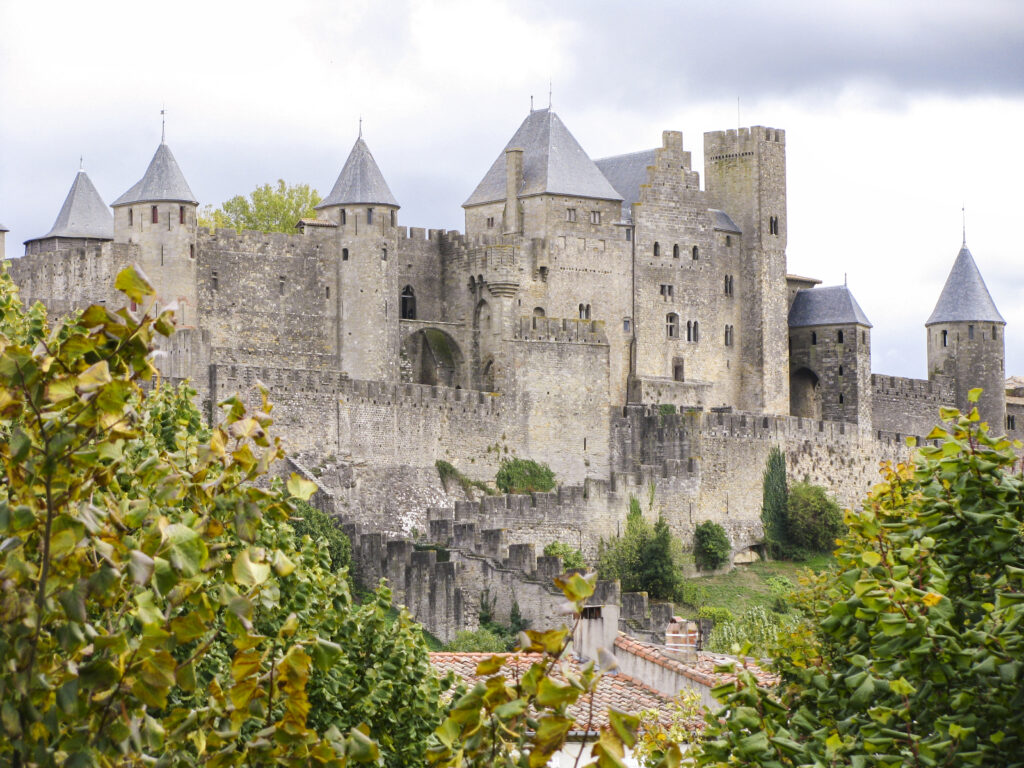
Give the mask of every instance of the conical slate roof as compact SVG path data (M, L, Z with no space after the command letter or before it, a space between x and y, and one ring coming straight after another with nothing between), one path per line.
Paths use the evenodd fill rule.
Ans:
M602 173L554 112L549 109L531 111L504 149L523 149L523 185L518 195L556 194L608 200L623 200L622 196ZM506 193L506 158L503 150L463 207L504 200Z
M111 204L117 206L141 202L175 201L198 204L168 145L161 142L142 179Z
M788 323L790 328L828 325L856 324L871 327L872 325L846 285L838 286L817 287L798 291L794 299L788 318Z
M113 240L113 216L84 170L79 170L54 224L50 231L39 239L57 237L102 239Z
M399 207L365 141L360 136L355 143L330 194L315 207L319 209L337 205L362 204L375 204Z
M978 268L965 243L961 249L948 276L935 308L924 325L928 326L939 323L958 322L963 321L1005 323L994 303Z

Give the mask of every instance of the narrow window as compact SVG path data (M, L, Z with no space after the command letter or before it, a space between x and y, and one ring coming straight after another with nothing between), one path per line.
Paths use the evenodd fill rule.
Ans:
M693 325L693 341L698 343L699 339L699 322L694 320Z
M660 293L666 301L673 296L673 286L669 284L660 284Z
M408 285L402 290L400 297L400 313L401 319L412 320L416 320L416 301L413 288Z
M729 327L730 326L726 325L724 331L724 345L728 347L730 344L729 331Z
M212 287L212 291L219 291L219 284L218 275L217 271L212 271L211 277Z
M574 208L566 208L566 222L576 222L577 218L576 209Z
M678 315L674 313L671 313L666 316L666 330L667 338L671 339L675 339L679 337L679 319Z
M631 318L624 318L623 323L623 331L627 333L631 331Z
M585 308L583 304L579 304L578 310L579 318L581 319L585 319Z
M349 259L349 249L347 248L343 248L342 251L342 260L344 261L348 261Z
M941 333L941 339L942 347L948 347L948 331L944 329Z
M195 245L190 243L189 248L190 259L194 259L195 257Z
M866 344L866 332L864 331L862 331L862 344Z
M685 373L684 360L681 358L673 358L673 379L680 382L685 380Z
M330 299L330 286L325 286L325 297L326 299Z
M656 241L653 246L653 254L655 258L660 257L660 244Z
M811 336L811 342L812 346L817 344L817 339L816 332L812 331Z
M994 324L991 328L991 334L992 340L996 340L997 338L997 332L996 327Z
M692 321L687 321L686 328L686 338L688 342L693 341L693 332Z
M346 210L342 208L339 212L340 225L346 225L347 219Z
M625 238L627 242L631 242L632 240L632 229L627 227L625 230Z
M673 258L679 259L680 255L680 250L678 244L673 245Z
M968 328L968 334L969 340L973 340L974 338L974 325L969 325Z
M839 395L839 403L842 404L844 403L844 396L841 392Z
M591 224L601 224L601 216L600 211L590 211L590 218Z
M367 222L368 226L373 223L373 218L374 208L366 208Z
M725 243L726 247L731 247L732 243L730 235L726 235L725 239Z
M494 224L494 217L488 217L486 220L486 226L489 228L493 228Z
M840 329L837 333L837 343L841 343L840 344L844 343L844 332Z
M591 319L591 305L587 304L585 308L585 319Z
M151 223L159 223L158 207L154 204L151 208Z
M181 205L179 208L179 224L185 224L185 206Z
M844 368L841 364L838 368L838 375L843 377L844 373Z
M382 253L381 255L382 261L386 261L388 257L387 247L383 247L385 248L382 248Z
M128 222L130 227L133 226L133 209L129 208L128 211Z
M283 296L285 291L285 276L279 276L279 295Z
M396 224L396 213L393 209L390 212L390 224L393 228Z
M692 249L692 260L698 260L699 258L699 250L698 246L694 245Z

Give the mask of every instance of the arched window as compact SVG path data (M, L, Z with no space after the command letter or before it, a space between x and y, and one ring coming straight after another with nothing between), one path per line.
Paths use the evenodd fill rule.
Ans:
M545 317L545 311L543 307L535 307L533 310L533 317Z
M941 333L941 342L943 347L948 347L948 331L944 329Z
M693 342L699 342L699 321L693 321Z
M699 249L696 245L692 247L692 260L698 260L699 258Z
M403 289L400 295L400 318L406 320L416 320L416 301L413 288L407 284Z
M347 218L346 210L342 208L343 209L339 209L339 213L340 225L345 226Z
M579 304L578 309L578 314L580 319L585 319L585 307L583 304Z
M653 254L655 258L660 257L660 244L656 241L653 246Z
M585 307L585 319L591 319L591 305L587 304Z
M837 343L844 343L844 334L842 330L837 331Z
M673 258L679 259L680 255L680 251L679 246L680 245L676 244L673 247Z
M151 208L151 223L158 223L159 221L158 207L154 204Z
M128 222L130 227L133 226L133 209L129 208L128 211Z
M382 250L381 257L383 261L386 261L388 257L388 252L386 247L385 246Z
M373 223L373 218L374 210L371 206L366 209L367 224L369 225Z
M674 313L669 313L666 317L666 336L670 339L675 339L679 338L679 316Z
M687 321L686 328L686 339L688 342L693 340L693 332L692 321Z

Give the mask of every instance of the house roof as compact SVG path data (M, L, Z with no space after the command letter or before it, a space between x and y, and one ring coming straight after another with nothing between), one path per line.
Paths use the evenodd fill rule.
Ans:
M856 324L871 327L871 323L847 287L847 285L818 287L800 290L796 293L788 318L789 328L823 325Z
M640 657L710 688L735 680L737 675L733 673L715 671L716 667L732 662L740 662L735 657L703 651L698 654L696 661L685 662L668 654L663 646L639 640L620 632L615 641L616 654L625 653ZM779 680L778 676L747 660L746 669L752 673L760 685L770 687L778 684Z
M594 695L592 720L590 718L590 694L580 698L569 710L569 715L575 719L574 731L597 730L608 726L608 709L612 708L631 713L652 709L662 712L660 718L667 726L671 719L671 699L632 677L621 674L605 674L598 683ZM430 657L432 665L442 674L450 671L470 685L485 681L492 675L481 676L476 673L477 664L494 656L501 656L507 660L502 670L507 677L514 673L521 677L533 663L544 660L544 656L540 654L513 654L431 652ZM579 662L573 657L567 655L564 660L571 674L579 674ZM553 674L556 679L560 677L556 665Z
M112 203L114 207L141 202L175 201L198 204L168 145L162 142L158 147L142 179Z
M399 207L365 141L360 135L356 141L329 195L317 205L316 209L337 205L362 204L373 204Z
M619 195L623 198L622 211L623 220L632 220L632 205L639 201L641 185L648 183L647 168L655 163L655 150L651 149L594 160L595 164Z
M969 249L965 243L959 252L932 313L924 325L929 326L933 324L964 321L1005 323L1004 319L998 311Z
M104 202L85 171L79 170L51 229L48 233L37 239L56 237L79 238L88 238L113 240L113 216L109 208Z
M517 148L523 150L523 185L519 192L519 197L542 194L554 194L606 200L621 200L622 196L609 182L555 113L549 109L533 110L523 122L463 206L466 207L505 200L506 193L506 164L505 151Z

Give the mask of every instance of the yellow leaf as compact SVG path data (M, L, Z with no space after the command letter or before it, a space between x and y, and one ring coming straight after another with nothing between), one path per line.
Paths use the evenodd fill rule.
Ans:
M317 484L308 480L293 472L287 483L287 489L293 497L306 501L318 490Z
M924 603L930 607L934 607L936 605L942 600L942 595L932 592L928 592L922 599Z

